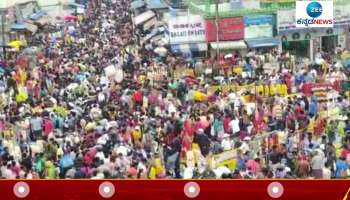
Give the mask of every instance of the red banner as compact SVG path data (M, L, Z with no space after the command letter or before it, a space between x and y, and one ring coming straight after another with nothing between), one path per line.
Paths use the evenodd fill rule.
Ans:
M273 180L152 180L87 180L63 180L59 181L37 180L4 180L0 181L0 187L1 199L8 200L13 200L22 198L28 200L50 199L51 200L97 200L101 199L122 200L176 200L180 199L182 200L191 199L190 196L197 200L215 199L220 200L230 199L263 200L270 200L274 199L289 200L303 199L314 200L348 200L347 194L350 190L350 181L346 180L280 180L277 179ZM190 195L186 192L190 183L194 186ZM19 189L20 194L15 193ZM107 185L108 190L104 190Z
M219 22L219 28L218 32L219 36L219 40L221 41L240 40L244 38L244 22L243 17L236 17L234 18L228 18L220 19ZM217 36L216 25L215 20L207 20L206 23L206 34L207 40L208 42L212 42L217 40Z

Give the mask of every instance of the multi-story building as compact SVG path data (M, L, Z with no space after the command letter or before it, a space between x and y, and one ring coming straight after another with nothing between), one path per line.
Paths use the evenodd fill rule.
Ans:
M296 28L295 13L296 0L262 0L258 1L254 0L188 0L187 4L191 13L203 16L206 22L206 28L207 40L209 48L213 50L219 48L223 51L228 50L244 50L242 39L247 44L247 48L256 48L277 47L282 51L287 51L300 57L309 57L313 59L315 54L318 49L330 50L339 45L345 48L349 48L350 1L346 0L334 0L334 16L335 24L333 28ZM215 29L218 24L218 30ZM225 30L232 29L229 31Z

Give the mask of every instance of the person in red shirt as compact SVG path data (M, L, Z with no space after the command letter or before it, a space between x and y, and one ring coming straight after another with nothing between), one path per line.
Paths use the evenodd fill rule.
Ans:
M143 96L141 91L137 90L133 93L133 99L134 103L138 105L142 105Z
M46 116L44 119L43 128L45 138L46 136L47 138L50 134L51 133L53 132L53 125L52 120L48 117Z
M187 119L184 123L184 133L190 136L193 136L194 135L194 131L191 120L189 119Z
M185 133L182 139L182 149L181 154L183 158L185 157L187 152L190 151L191 151L192 147L192 136L189 135Z
M226 115L223 122L224 129L226 133L229 133L230 131L230 126L229 125L232 119L230 115Z

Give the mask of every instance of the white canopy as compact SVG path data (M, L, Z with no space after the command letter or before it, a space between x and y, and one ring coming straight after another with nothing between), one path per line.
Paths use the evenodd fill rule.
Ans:
M149 11L144 12L141 14L133 18L134 24L136 25L143 24L141 23L145 22L155 16L155 13L153 11L149 10Z
M247 49L247 46L243 40L238 40L240 41L221 41L217 43L218 42L214 42L210 43L210 44L213 49L217 49L218 48L223 50L238 49Z

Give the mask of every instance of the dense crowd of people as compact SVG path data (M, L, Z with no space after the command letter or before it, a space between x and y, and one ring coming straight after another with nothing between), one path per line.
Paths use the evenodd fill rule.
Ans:
M320 51L316 54L316 62L312 63L307 60L292 62L288 53L280 53L276 50L261 51L251 50L245 56L238 53L224 58L223 65L244 66L241 72L227 73L225 66L217 70L207 70L214 65L209 60L206 68L184 77L174 77L175 70L184 66L196 68L194 63L188 63L179 56L171 53L161 57L155 53L153 43L140 44L140 37L133 25L129 0L112 1L100 0L89 4L87 14L64 22L47 26L32 37L26 49L2 59L0 74L0 177L10 179L20 178L35 179L41 178L52 179L86 178L91 179L116 178L145 179L186 178L345 178L349 176L350 153L350 121L348 112L349 102L341 83L346 83L348 77L346 67L341 65L337 58L344 50L338 48L332 57ZM325 100L320 100L320 95L313 89L313 85L327 83ZM167 70L156 80L150 75L160 68ZM278 68L266 69L268 62L278 62ZM222 86L229 84L236 86L227 89Z

